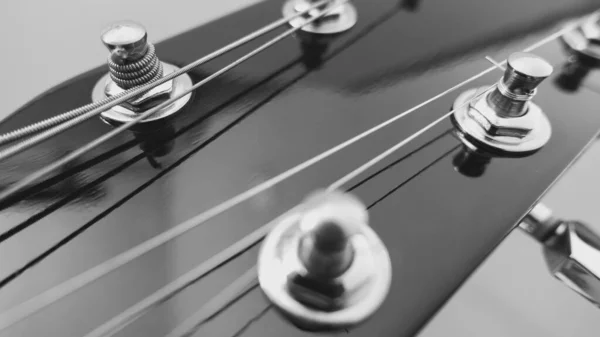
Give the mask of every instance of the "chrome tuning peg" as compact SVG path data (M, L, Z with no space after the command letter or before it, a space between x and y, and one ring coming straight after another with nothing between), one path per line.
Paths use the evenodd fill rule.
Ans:
M512 53L508 58L507 67L503 76L497 83L494 89L490 91L487 87L472 89L465 92L458 97L453 106L454 112L452 120L456 128L456 133L463 143L473 149L488 151L494 154L519 156L535 152L546 144L551 134L551 124L540 107L531 101L537 91L536 87L553 72L553 67L546 61L540 57L530 53Z
M101 40L108 49L110 53L107 61L109 72L98 81L92 92L92 98L94 102L99 102L112 97L118 96L129 89L147 84L179 70L176 66L163 62L158 58L154 45L148 41L146 29L140 24L129 21L121 21L108 26L101 34ZM142 94L110 109L101 114L102 119L109 124L117 125L131 121L138 114L157 106L170 98L181 94L192 86L192 81L188 74L184 74L158 85ZM141 124L164 119L183 109L191 97L189 93L168 106L161 109L150 117L143 120Z
M368 214L365 206L355 197L349 194L335 191L333 192L319 192L311 196L293 212L279 221L265 238L260 251L258 261L258 275L260 286L267 297L291 323L302 329L312 331L324 331L345 329L357 325L371 316L385 300L391 284L391 261L386 247L368 223Z
M567 221L555 218L550 210L542 204L537 204L519 226L530 235L544 246L544 256L549 269L554 276L580 295L587 299L595 305L600 307L600 236L589 229L585 224L575 221Z

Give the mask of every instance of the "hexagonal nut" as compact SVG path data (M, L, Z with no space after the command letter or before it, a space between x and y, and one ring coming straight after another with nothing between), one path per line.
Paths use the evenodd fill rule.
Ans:
M519 117L506 117L500 116L488 105L485 94L484 96L471 103L467 113L486 133L492 136L500 136L522 138L526 137L537 125L537 118L541 111L537 105L530 103L527 113Z
M173 80L170 80L155 87L141 95L138 96L131 100L120 104L124 108L136 112L142 112L147 110L160 104L171 97L171 93L173 92ZM107 81L104 92L107 97L116 96L127 90L120 87L113 81L109 78Z
M356 302L354 298L361 295L362 292L368 284L369 277L374 271L374 263L370 259L370 254L366 253L365 246L357 242L353 246L355 250L353 262L349 269L337 278L330 280L321 280L313 278L307 275L305 270L298 270L288 277L288 289L291 295L299 302L309 307L324 311L331 311L341 309ZM352 239L358 242L361 238ZM293 265L297 263L289 263Z

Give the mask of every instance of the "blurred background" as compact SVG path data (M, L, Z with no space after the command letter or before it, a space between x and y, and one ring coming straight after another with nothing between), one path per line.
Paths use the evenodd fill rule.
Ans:
M64 0L56 1L0 1L0 38L5 44L2 54L3 73L0 119L52 86L105 62L106 51L99 39L99 32L110 22L121 19L130 19L141 22L146 26L152 41L159 41L254 3L258 0L170 0L167 5L154 0L154 5L145 0ZM599 310L548 275L539 244L516 229L486 261L421 334L425 337L452 336L535 336L554 337L577 336L598 336L600 332ZM548 193L542 201L562 217L582 220L590 224L593 229L600 232L600 213L597 208L598 202L595 192L600 189L598 174L600 167L600 144L591 147Z

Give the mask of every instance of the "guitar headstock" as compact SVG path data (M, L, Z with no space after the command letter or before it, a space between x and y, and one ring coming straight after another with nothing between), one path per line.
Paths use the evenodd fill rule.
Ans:
M595 41L572 43L570 34L593 34L579 27L600 4L595 1L444 1L294 1L261 3L156 44L142 25L125 21L109 27L101 37L110 54L106 64L60 85L27 104L0 125L0 170L5 172L0 193L0 256L11 256L0 276L0 327L10 335L32 334L107 336L118 332L180 336L202 329L209 335L296 336L308 330L343 330L355 335L415 335L516 225L595 137L600 125L600 116L594 108L600 99L600 77L592 60ZM65 324L68 313L87 312L79 324ZM30 129L26 126L69 110L58 125L55 118Z

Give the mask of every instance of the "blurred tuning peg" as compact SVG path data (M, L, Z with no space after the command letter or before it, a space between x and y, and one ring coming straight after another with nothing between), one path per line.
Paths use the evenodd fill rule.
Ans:
M544 254L549 270L554 276L576 292L587 299L595 305L600 307L600 236L589 229L585 224L575 221L567 221L555 218L550 209L539 203L531 211L519 226L544 246Z
M312 331L324 331L345 329L357 325L371 316L385 300L391 284L391 261L386 247L368 224L368 214L365 206L356 198L349 194L335 191L317 193L311 196L295 211L279 220L263 242L258 258L258 270L260 286L267 297L291 323L302 329Z
M596 12L591 15L580 25L568 31L560 37L565 47L570 54L575 55L578 59L583 60L587 63L594 66L600 66L600 12Z
M329 43L338 36L352 28L357 23L357 11L353 4L349 1L342 4L339 0L331 0L323 5L309 11L304 15L293 19L289 22L292 27L298 27L302 25L302 28L293 35L299 40L302 53L302 61L308 69L315 69L320 67L323 62L323 57L328 49ZM284 17L289 17L306 10L320 2L320 0L288 0L284 3L283 10ZM304 22L315 16L324 14L323 12L327 13L317 20L305 26Z

